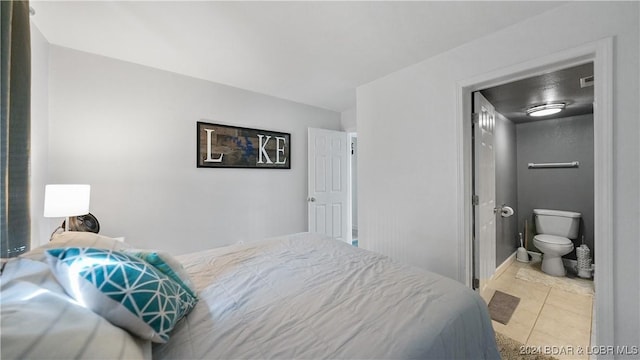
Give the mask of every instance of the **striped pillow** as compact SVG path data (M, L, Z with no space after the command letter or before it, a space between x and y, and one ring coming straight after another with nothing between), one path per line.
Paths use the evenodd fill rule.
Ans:
M92 311L81 306L66 294L64 290L53 276L47 263L20 258L15 258L8 261L0 277L2 306L0 306L0 352L0 359L79 359L84 358L117 359L151 359L151 343L141 339L116 326Z

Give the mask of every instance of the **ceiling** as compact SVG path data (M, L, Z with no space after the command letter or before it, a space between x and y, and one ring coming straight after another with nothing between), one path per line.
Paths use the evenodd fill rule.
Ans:
M30 3L36 13L31 19L48 41L53 44L148 66L336 111L343 111L354 107L356 87L452 48L456 47L559 6L566 2L530 1L500 2L477 1L361 2L311 2L299 1L285 2L147 1L32 1Z
M486 99L495 107L496 111L515 123L519 123L588 114L593 113L594 86L581 87L580 79L586 77L593 76L593 62L528 78L480 91ZM566 109L555 115L535 118L526 115L526 109L531 106L544 104L550 102L562 102L566 104Z

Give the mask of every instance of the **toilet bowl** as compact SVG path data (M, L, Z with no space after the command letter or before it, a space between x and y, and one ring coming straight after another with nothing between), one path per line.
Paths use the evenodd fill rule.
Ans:
M534 213L537 235L534 236L533 243L543 254L542 271L550 275L561 277L567 275L562 260L562 256L568 254L573 250L574 246L571 240L577 238L581 214L576 212L544 209L534 209Z
M542 271L550 275L561 277L567 275L561 257L569 253L573 250L574 246L571 240L565 237L550 235L540 234L535 236L533 241L535 246L543 253Z

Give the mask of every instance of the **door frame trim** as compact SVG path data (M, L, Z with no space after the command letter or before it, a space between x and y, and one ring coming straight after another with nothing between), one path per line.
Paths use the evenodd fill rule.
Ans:
M349 244L353 244L353 209L354 205L353 198L353 160L354 156L351 152L351 144L355 138L357 142L357 132L353 131L354 132L347 132L347 137L348 165L348 187L349 191L348 198L348 210L347 223L348 227L347 232L348 232L347 237ZM356 147L356 162L357 160L357 145ZM356 199L356 208L357 206L357 197Z
M594 275L596 316L596 344L614 344L613 257L613 126L613 38L609 37L591 43L493 71L460 81L456 85L456 132L457 164L458 177L457 182L457 193L463 195L458 200L457 226L458 256L458 280L471 287L472 282L472 253L473 217L471 199L473 192L472 184L471 133L471 92L556 70L593 61L595 82L594 89L594 225L596 271Z

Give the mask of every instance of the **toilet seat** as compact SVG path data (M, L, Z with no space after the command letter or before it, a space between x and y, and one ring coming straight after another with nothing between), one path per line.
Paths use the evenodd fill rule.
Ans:
M545 234L537 234L539 235L535 235L534 240L536 240L543 243L554 245L573 245L573 242L569 239L565 237L558 236Z

